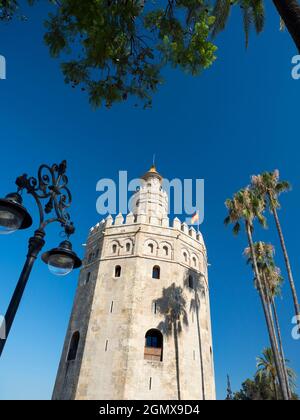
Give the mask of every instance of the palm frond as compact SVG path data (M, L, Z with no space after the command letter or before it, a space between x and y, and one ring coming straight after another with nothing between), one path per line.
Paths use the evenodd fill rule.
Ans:
M263 30L265 22L265 17L264 2L261 0L253 0L251 1L253 20L257 34L259 34Z
M229 17L230 13L231 6L233 2L230 0L217 0L213 9L212 14L215 18L215 22L213 27L212 36L214 37L225 28L227 22Z
M248 48L249 42L249 36L252 20L252 12L250 8L248 7L243 7L243 23L245 35L245 40L246 48Z

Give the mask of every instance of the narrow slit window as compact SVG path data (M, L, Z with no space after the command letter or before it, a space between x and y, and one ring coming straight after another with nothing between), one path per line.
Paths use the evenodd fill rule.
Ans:
M115 277L117 278L121 277L121 265L120 267L119 265L115 267Z
M111 302L110 313L114 312L113 311L114 305L114 301Z
M89 283L91 276L91 272L88 272L86 276L86 279L85 284Z
M105 352L107 352L108 348L108 340L106 340L105 347Z
M157 314L157 303L155 302L153 302L152 307L154 315L155 314Z
M70 343L69 350L67 358L67 361L73 361L76 359L78 347L79 343L80 335L78 331L77 331L73 333Z

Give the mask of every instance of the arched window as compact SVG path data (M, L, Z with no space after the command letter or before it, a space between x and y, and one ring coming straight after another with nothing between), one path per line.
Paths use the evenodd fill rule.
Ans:
M112 248L112 252L115 254L117 251L117 245L115 244L113 244Z
M74 361L76 358L78 347L80 336L79 332L77 331L73 333L70 343L69 350L67 358L67 361Z
M169 250L167 246L164 246L163 249L164 255L167 256L169 255Z
M130 252L131 246L131 245L128 241L126 244L126 252Z
M151 242L150 244L148 244L149 253L153 254L154 252L154 246Z
M159 266L155 266L153 267L152 278L155 279L160 279L160 268Z
M194 287L194 280L192 275L190 275L188 279L188 284L190 289L193 289Z
M163 336L161 332L159 330L155 329L151 329L146 333L145 338L144 358L147 360L158 361L162 361L163 359Z
M187 264L188 261L188 256L186 252L183 253L184 260Z
M196 257L193 257L193 266L196 267L197 265L197 261Z
M119 265L115 267L115 277L117 278L121 277L121 265L120 267Z

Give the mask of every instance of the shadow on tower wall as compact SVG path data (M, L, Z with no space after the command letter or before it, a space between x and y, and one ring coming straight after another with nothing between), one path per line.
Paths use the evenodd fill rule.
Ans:
M158 312L165 318L157 327L162 333L168 337L173 335L175 351L176 374L177 390L178 400L181 400L180 371L178 337L181 334L183 325L188 326L188 319L186 309L186 300L182 288L177 286L173 283L169 288L164 288L162 294L161 298L154 300L157 306Z
M201 375L202 395L202 399L204 400L206 399L205 390L205 379L203 357L203 350L201 332L200 320L201 298L205 296L205 289L203 281L203 275L192 270L188 270L188 272L184 282L184 287L188 289L193 291L194 295L190 303L190 312L194 312L196 316L197 327L198 339L199 350L200 364Z

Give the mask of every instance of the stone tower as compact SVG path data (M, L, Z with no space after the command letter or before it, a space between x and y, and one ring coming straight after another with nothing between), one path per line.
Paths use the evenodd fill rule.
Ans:
M60 363L52 399L101 399L138 400L173 399L192 400L215 399L215 390L206 248L202 236L177 218L170 224L168 216L168 197L162 186L162 178L154 166L142 177L144 182L134 196L134 212L128 214L125 220L121 214L114 219L110 216L90 230L87 242L86 253Z

